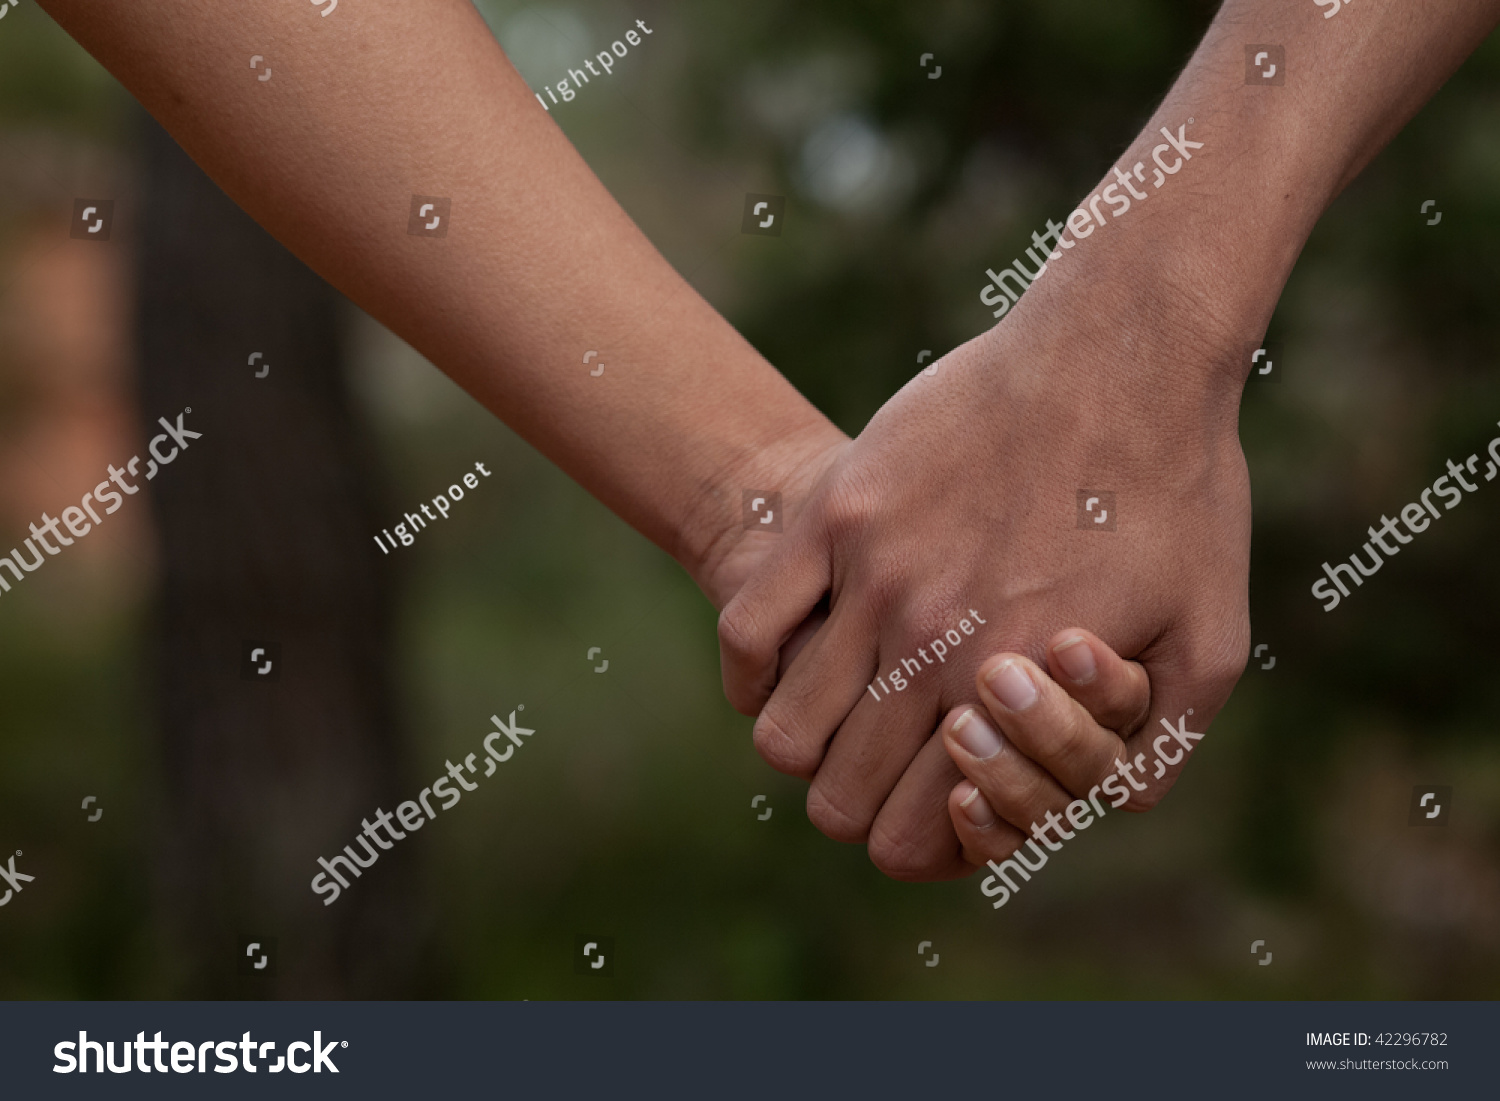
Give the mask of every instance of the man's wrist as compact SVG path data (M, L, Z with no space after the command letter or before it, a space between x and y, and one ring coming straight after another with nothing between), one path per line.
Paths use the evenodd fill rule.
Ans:
M1027 252L1033 267L1046 260L1011 324L1056 326L1060 318L1121 347L1100 357L1126 376L1110 380L1142 394L1169 395L1234 410L1251 368L1251 352L1262 337L1292 267L1333 186L1249 187L1234 174L1246 158L1236 153L1243 138L1200 120L1175 92L1144 131L1070 214L1037 236L1042 247Z
M1034 385L1045 389L1070 388L1120 410L1171 416L1177 411L1201 423L1203 411L1219 410L1232 425L1249 370L1251 341L1260 339L1266 322L1255 312L1253 296L1226 293L1225 278L1204 243L1182 229L1182 223L1163 202L1152 215L1136 220L1129 214L1048 261L1048 269L1027 291L1012 315L982 338L1003 359L1012 348L1069 345L1063 370L1076 366L1081 376L1037 378ZM1266 286L1272 306L1279 287Z

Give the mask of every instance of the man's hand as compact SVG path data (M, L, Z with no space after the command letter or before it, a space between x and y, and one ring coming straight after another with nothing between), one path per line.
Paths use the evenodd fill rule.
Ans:
M1051 267L998 327L952 353L937 379L918 378L891 401L835 463L782 547L724 610L720 623L726 690L739 709L760 714L755 735L762 754L784 771L815 776L808 813L826 833L848 840L868 839L875 863L899 878L961 875L966 868L945 815L947 793L958 778L939 739L924 740L946 706L974 701L969 679L980 659L1002 648L1039 659L1041 641L1068 623L1086 624L1123 657L1137 657L1151 678L1151 717L1176 718L1192 706L1200 732L1222 704L1246 660L1249 493L1236 427L1239 392L1291 267L1322 211L1500 20L1500 0L1423 0L1356 10L1330 25L1316 8L1270 0L1226 0L1194 57L1118 168L1150 163L1162 129L1191 124L1196 154L1159 187L1113 221L1092 208L1069 215L1086 237L1050 254ZM1033 746L1036 761L1067 791L1114 768L1107 738ZM778 649L826 593L832 613L778 686L774 681ZM1275 88L1244 80L1246 45L1284 44L1290 70ZM922 650L973 608L988 629L933 668ZM1095 490L1115 494L1115 531L1078 518ZM921 652L924 664L898 693L871 683ZM1132 798L1138 809L1153 804L1175 777L1171 771Z
M1205 724L1226 700L1248 653L1249 483L1237 436L1239 342L1232 327L1165 319L1178 296L1162 272L1150 289L1067 274L1068 258L1007 322L949 355L935 380L920 375L880 411L863 434L839 455L783 543L724 610L720 627L727 693L737 709L756 715L756 747L775 768L813 779L808 815L830 837L868 843L875 864L897 878L940 878L968 872L944 809L959 776L932 732L946 709L974 700L973 675L981 660L1003 649L1042 658L1041 643L1069 623L1087 624L1110 647L1143 663L1153 687L1152 714L1176 716L1191 707ZM1113 771L1114 750L1101 742L1060 747L1044 765L1069 791ZM827 591L832 594L832 616L776 684L777 650ZM1080 517L1080 490L1112 492L1117 513L1107 531ZM977 633L935 660L946 634L966 619L984 621ZM1174 778L1170 773L1136 798L1141 807L1153 803Z

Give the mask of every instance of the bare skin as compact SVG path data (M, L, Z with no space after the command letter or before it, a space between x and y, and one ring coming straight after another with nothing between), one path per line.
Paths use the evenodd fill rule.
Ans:
M875 863L901 879L944 878L969 870L946 800L959 776L933 729L945 709L973 701L972 675L982 655L1000 648L1041 660L1041 641L1069 622L1090 623L1108 646L1139 660L1152 681L1149 721L1195 706L1204 723L1221 707L1246 660L1249 491L1235 426L1247 344L1258 340L1296 256L1321 211L1495 25L1498 0L1436 0L1349 10L1327 23L1316 6L1231 0L1123 166L1134 164L1188 117L1203 148L1164 191L1069 250L1002 324L953 353L937 379L899 393L852 444L806 402L669 267L608 194L533 98L466 0L336 11L273 0L227 6L207 0L41 0L41 5L129 88L230 195L310 265L430 359L616 512L679 560L719 607L729 698L758 719L756 744L775 766L814 778L808 813L831 837L868 842ZM1133 732L1065 725L1027 744L1030 757L1065 792L1110 768ZM993 626L896 702L865 703L868 680L946 628L970 604ZM1127 518L1111 537L1076 530L1073 498L1085 485L1115 490ZM741 530L740 491L780 487L789 523L781 540ZM1244 43L1285 43L1290 71L1282 88L1246 87ZM449 233L441 239L407 234L413 194L451 198ZM275 80L258 82L247 61L274 48ZM778 661L809 635L812 641L777 686ZM1131 799L1136 810L1153 805L1176 772ZM832 618L796 631L827 594ZM583 360L589 350L613 372L596 378ZM995 792L994 808L1024 805Z
M301 259L419 351L631 525L677 558L720 607L770 541L742 536L741 489L777 487L789 512L845 438L676 273L608 193L528 89L467 0L428 0L420 5L345 5L325 19L312 4L269 0L227 5L211 0L174 0L146 5L116 0L46 0L41 6L129 89L228 194ZM413 195L447 197L452 203L447 236L408 235ZM265 54L274 78L260 82L248 59Z
M1047 747L1091 740L1120 740L1120 733L1139 729L1149 709L1150 685L1140 664L1123 660L1088 631L1063 631L1047 648L1046 666L1041 668L1019 654L999 654L982 663L975 683L982 706L958 707L941 726L945 749L965 778L951 792L947 806L966 861L976 867L1005 859L1034 835L1035 827L1062 815L1076 798L1092 796L1101 811L1134 787L1116 771L1111 793L1089 784L1076 796L1036 760L1046 758ZM1035 691L1028 704L1018 710L1001 701L991 683L996 677L1023 675ZM1084 776L1070 776L1064 766L1058 773L1079 784ZM1173 757L1177 751L1169 738L1164 757ZM1149 780L1154 769L1147 767L1139 771Z
M830 837L867 844L874 863L898 879L944 878L972 871L945 813L959 775L933 728L952 709L977 704L973 679L982 657L1005 650L1042 665L1045 642L1070 622L1088 624L1111 650L1139 662L1150 679L1150 709L1122 731L1083 726L1018 747L1065 792L1077 797L1147 747L1162 717L1175 724L1191 707L1200 732L1222 707L1245 665L1248 649L1249 482L1237 430L1239 396L1279 294L1312 228L1327 206L1500 21L1498 0L1438 0L1347 8L1330 21L1319 6L1275 0L1227 0L1185 71L1118 167L1177 162L1177 149L1152 162L1165 130L1203 145L1121 219L1082 230L998 326L949 354L935 380L918 379L898 393L841 454L782 543L726 608L719 621L726 691L734 706L757 717L756 746L775 768L812 779L808 815ZM875 699L867 685L959 621L970 608L990 623L984 634L896 695ZM1080 489L1114 491L1119 506L1117 531L1080 530L1075 509ZM832 597L829 619L778 681L778 654L789 634L824 596ZM1247 44L1285 45L1285 84L1247 85ZM1130 810L1154 806L1182 770L1180 764L1131 794ZM1026 799L996 791L990 802L1000 814Z

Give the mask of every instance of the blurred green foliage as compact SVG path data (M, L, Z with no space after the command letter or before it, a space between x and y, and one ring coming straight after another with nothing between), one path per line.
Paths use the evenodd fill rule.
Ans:
M382 437L395 503L423 498L479 458L497 472L476 502L418 543L401 633L416 790L520 701L537 736L506 774L420 835L431 921L422 930L451 997L558 998L1493 997L1500 986L1500 752L1495 735L1498 488L1485 487L1330 615L1308 593L1323 560L1352 554L1380 513L1393 514L1455 459L1483 449L1500 418L1495 269L1500 238L1500 49L1490 41L1335 205L1309 242L1271 327L1284 346L1285 382L1247 390L1242 430L1254 482L1253 641L1269 645L1275 669L1252 667L1171 799L1146 818L1117 817L1072 845L1001 912L990 911L975 882L908 886L883 879L859 849L828 842L805 821L802 785L767 770L720 693L712 610L678 569L412 355L366 328L359 381ZM852 433L913 373L918 349L948 350L990 322L977 298L985 267L1018 254L1034 228L1072 208L1143 123L1209 21L1214 5L1146 0L1015 0L1003 3L523 4L484 0L479 8L535 88L644 17L656 33L609 78L552 113L614 193L678 267L815 402ZM54 626L68 592L34 582L0 602L0 853L18 837L35 851L36 889L0 914L0 994L13 997L165 996L147 899L155 744L138 707L139 607L68 631ZM47 127L116 144L121 94L36 11L24 8L0 26L0 127ZM1453 783L1455 821L1442 832L1407 827L1411 785ZM741 236L740 201L749 190L790 196L782 238ZM576 933L613 935L618 953L613 979L574 975L569 959ZM83 782L106 803L105 831L82 824ZM1255 967L1250 940L1270 940L1276 966ZM922 967L918 941L933 940L943 963ZM759 822L750 799L768 794L774 817ZM1432 197L1444 215L1437 227L1417 212ZM593 674L589 647L602 646L608 673ZM917 62L928 51L943 68L936 81Z

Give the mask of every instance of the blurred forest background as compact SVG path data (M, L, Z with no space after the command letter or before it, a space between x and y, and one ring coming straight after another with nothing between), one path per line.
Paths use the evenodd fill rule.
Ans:
M145 446L144 427L201 397L205 440L96 533L0 597L0 850L36 879L0 913L0 998L395 996L559 998L1495 997L1500 991L1500 647L1496 644L1500 487L1486 486L1331 615L1308 593L1324 558L1344 558L1456 458L1483 450L1500 420L1500 42L1490 41L1333 208L1310 241L1273 321L1285 379L1248 386L1242 428L1254 484L1253 642L1266 645L1170 799L1149 816L1109 820L997 913L968 882L901 885L806 823L802 784L769 771L720 693L713 610L674 564L595 503L408 348L264 247L191 183L127 95L33 4L0 21L0 550ZM539 89L644 18L654 35L552 116L665 255L817 404L852 434L916 369L919 350L941 354L992 323L977 291L1044 221L1068 212L1142 125L1211 18L1214 4L1139 0L529 4L479 0L480 9L521 73ZM411 797L519 703L536 737L508 766L325 910L306 883L374 808ZM222 270L181 277L205 288L175 306L170 273L183 241L149 242L176 195L226 224ZM442 525L384 563L367 539L480 460L496 473ZM77 196L118 199L110 243L70 240L68 222ZM286 675L272 684L238 678L241 638L282 640ZM745 192L789 196L780 238L739 233ZM1409 826L1414 784L1454 786L1450 825ZM243 934L279 938L277 975L240 974ZM575 973L577 935L613 937L611 977ZM318 524L352 539L351 559L298 549ZM256 290L232 324L181 325L233 307L239 261ZM245 548L243 561L194 562L184 545ZM244 353L264 345L271 376L253 381ZM235 427L257 416L278 427L271 438ZM183 703L187 670L214 683ZM1248 949L1259 938L1275 953L1263 968ZM296 577L266 566L294 557Z

